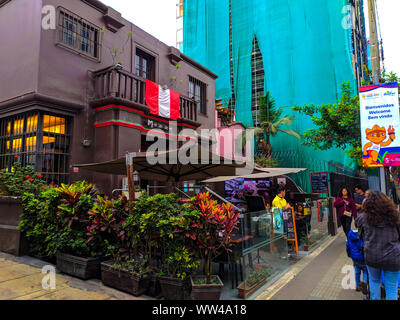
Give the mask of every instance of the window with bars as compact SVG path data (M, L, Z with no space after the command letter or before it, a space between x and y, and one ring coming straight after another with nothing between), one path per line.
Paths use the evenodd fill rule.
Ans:
M11 168L14 162L18 161L24 166L32 166L37 172L41 173L48 182L53 182L57 184L68 182L68 168L70 139L69 130L69 122L67 118L40 112L34 112L15 116L11 118L0 119L0 169Z
M78 52L96 59L100 59L100 29L74 14L61 7L59 10L59 43Z
M256 36L253 40L253 46L251 62L252 78L252 103L251 107L253 120L255 126L259 126L259 98L264 95L264 89L265 75L263 63L263 58L259 46Z
M136 75L145 79L147 79L151 81L155 81L155 71L154 73L155 68L154 66L155 62L155 58L152 56L139 49L136 49Z
M189 98L194 99L197 105L197 110L198 112L203 114L207 114L206 102L206 84L198 80L193 77L189 76Z

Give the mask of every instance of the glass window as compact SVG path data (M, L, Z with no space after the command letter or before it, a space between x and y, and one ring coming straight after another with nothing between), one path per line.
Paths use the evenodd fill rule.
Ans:
M136 57L136 75L145 79L149 80L154 81L154 57L153 57L142 51L138 49L137 48Z
M99 29L83 19L65 9L61 9L59 15L59 27L60 37L59 41L64 44L78 51L86 54L95 58L99 58L100 46Z
M0 169L6 168L10 168L15 161L19 161L23 166L30 165L34 167L36 171L41 172L47 181L59 184L68 182L69 141L70 142L68 131L69 122L67 118L59 116L47 114L42 114L37 112L17 116L7 119L0 119ZM18 155L17 159L14 155Z
M189 79L189 98L194 99L197 105L197 109L199 113L207 114L206 113L206 84L190 76Z

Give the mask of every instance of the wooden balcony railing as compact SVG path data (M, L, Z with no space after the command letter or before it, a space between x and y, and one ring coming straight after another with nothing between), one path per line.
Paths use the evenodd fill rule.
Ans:
M145 97L146 83L144 79L122 69L119 69L115 67L110 67L94 73L94 81L95 95L94 100L99 100L111 97L124 99L137 104L145 105ZM197 105L195 100L189 98L181 95L180 102L180 108L181 118L197 122Z

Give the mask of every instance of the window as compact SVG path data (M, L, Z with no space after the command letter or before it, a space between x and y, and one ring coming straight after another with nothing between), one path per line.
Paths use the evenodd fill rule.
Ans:
M100 45L100 41L99 37L100 33L99 28L92 25L88 22L72 13L69 12L65 9L60 9L59 14L59 31L60 35L59 42L60 43L68 47L86 55L94 58L99 59Z
M150 81L155 81L154 67L155 59L150 55L139 49L137 49L136 52L136 75L145 79L152 80Z
M0 169L10 168L15 161L19 161L24 166L29 165L42 174L48 182L60 183L64 183L68 182L68 171L69 151L70 137L68 133L69 127L69 122L67 118L59 116L35 112L16 116L6 119L0 119Z
M255 126L259 126L259 98L263 96L264 92L264 88L265 74L263 64L263 58L258 43L257 38L253 38L253 45L251 62L252 78L252 103L251 107L253 120Z
M189 77L189 96L190 98L195 100L197 105L197 109L199 113L205 114L207 113L206 104L206 84L190 76Z

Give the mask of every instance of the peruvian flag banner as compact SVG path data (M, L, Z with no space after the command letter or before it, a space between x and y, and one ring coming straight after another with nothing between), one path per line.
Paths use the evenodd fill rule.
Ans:
M148 80L146 80L145 100L148 107L150 107L150 113L156 115L174 120L178 120L180 117L180 94L171 90L167 89L165 90L158 84Z

